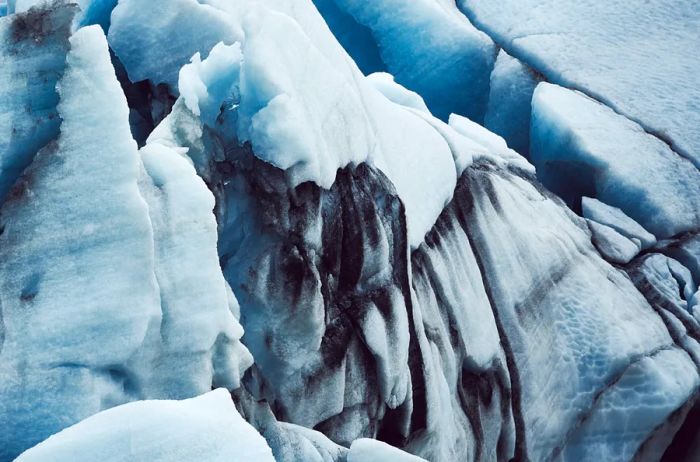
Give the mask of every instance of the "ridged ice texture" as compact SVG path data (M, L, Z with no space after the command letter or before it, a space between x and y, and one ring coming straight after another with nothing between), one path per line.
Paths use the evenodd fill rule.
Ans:
M654 374L643 375L639 396L629 402L649 402L663 410L642 429L621 427L608 433L608 443L612 444L619 439L636 452L643 440L638 433L649 435L679 406L695 395L697 388L697 370L691 367L684 352L663 360L656 352L676 347L663 322L625 276L601 260L593 250L582 223L563 207L528 181L522 181L487 168L482 171L471 169L468 187L473 205L467 215L472 241L496 315L508 359L512 385L517 436L516 453L538 461L556 454L569 446L572 435L592 446L598 437L580 427L592 418L612 423L626 415L625 406L605 406L605 414L597 407L601 397L618 393L618 378L644 357L653 370L663 370L668 360L675 364L657 378ZM655 382L669 380L675 375L674 368L686 368L689 374L678 388L657 395ZM612 456L616 460L626 460L622 453Z
M100 28L94 25L76 32L71 38L65 73L58 83L60 134L37 154L33 162L12 187L1 210L0 268L0 377L0 423L5 430L0 441L0 459L7 460L59 430L101 410L131 400L149 398L186 398L208 391L214 384L236 389L243 372L253 360L237 339L243 334L234 315L238 305L221 274L216 249L216 223L212 214L213 198L191 165L178 154L164 149L143 151L144 163L130 134L126 102L110 62L106 40Z

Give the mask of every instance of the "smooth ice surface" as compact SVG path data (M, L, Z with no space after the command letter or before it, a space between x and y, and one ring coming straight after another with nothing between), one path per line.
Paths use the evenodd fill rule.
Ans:
M496 54L494 44L486 35L474 28L452 3L429 0L419 0L408 2L400 0L385 0L368 2L359 0L327 0L319 3L325 6L333 1L335 8L327 6L320 8L327 18L332 29L341 37L345 36L348 21L339 19L339 15L350 15L360 25L370 30L380 56L388 71L394 75L399 83L422 95L432 112L445 121L451 113L458 113L479 121L483 120L488 96L489 76ZM345 45L354 57L358 52L358 46ZM366 33L357 33L358 40L367 40ZM353 38L344 38L341 42L352 42ZM367 59L362 52L359 59Z
M387 69L380 55L379 47L370 28L357 22L350 14L344 11L336 4L335 0L312 0L315 6L321 14L338 41L348 52L365 75L378 72L385 72Z
M348 462L382 462L386 461L405 462L416 462L425 461L425 459L407 453L393 447L383 442L372 439L365 438L356 440L351 444L347 459Z
M236 409L227 390L217 389L204 395L182 401L154 400L133 402L104 411L88 418L64 430L22 454L16 461L21 462L82 462L179 462L194 461L221 462L275 462L271 450L261 435L243 419Z
M689 161L677 155L662 141L644 132L640 126L580 93L547 83L540 83L533 97L533 110L531 128L531 160L537 168L537 175L544 185L559 195L573 208L577 208L582 196L594 197L609 205L620 209L658 238L670 237L679 233L700 228L700 171Z
M109 32L110 45L127 70L129 79L133 82L149 79L154 84L164 83L176 90L179 69L196 53L207 53L217 43L221 41L231 44L240 39L242 32L238 23L221 14L216 10L195 0L168 0L167 5L159 1L121 0L112 13L112 22ZM158 47L143 46L144 42L159 43ZM178 30L177 34L168 33L172 30Z
M510 54L542 73L551 82L582 91L597 98L672 144L674 148L700 167L700 89L697 77L700 73L700 60L694 59L693 50L700 48L700 11L695 0L633 2L626 0L507 0L499 3L489 0L458 0L458 4L476 26L485 31Z
M537 76L534 72L521 62L507 54L504 50L500 50L493 70L490 79L488 106L484 120L484 126L505 139L510 147L526 157L529 153L529 139L532 95L541 77Z
M601 224L608 226L629 239L638 239L642 245L642 248L647 248L653 246L656 242L656 238L635 221L618 208L610 206L596 199L588 197L582 197L582 213L584 217Z

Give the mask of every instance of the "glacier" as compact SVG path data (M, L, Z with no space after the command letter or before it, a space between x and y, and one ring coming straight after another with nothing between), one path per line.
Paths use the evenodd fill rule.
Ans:
M405 461L696 460L700 455L700 190L695 131L698 80L692 60L677 50L692 45L700 10L687 1L674 6L655 0L639 15L625 2L531 0L496 4L474 0L148 0L14 0L0 3L0 115L6 135L0 139L0 395L0 461L102 460L106 461L262 460L342 462Z

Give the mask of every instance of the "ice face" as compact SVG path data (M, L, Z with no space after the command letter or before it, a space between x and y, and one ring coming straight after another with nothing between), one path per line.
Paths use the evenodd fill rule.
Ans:
M134 1L120 1L113 12L109 36L110 45L125 67L132 83L148 79L154 84L166 84L176 90L179 70L196 53L207 53L217 43L222 40L231 45L241 37L242 32L237 23L232 22L212 8L201 4L195 0L177 0L177 3L169 2L167 7L160 1L146 2ZM160 47L143 46L144 42L158 43ZM172 30L177 30L179 34L168 34Z
M2 352L2 401L11 404L3 408L1 419L12 432L3 434L3 457L8 457L64 427L100 410L104 403L119 404L132 396L136 372L127 363L143 344L149 325L159 319L158 289L153 272L153 237L147 207L138 191L139 160L136 145L129 132L126 104L108 58L106 40L99 29L86 29L71 38L71 50L66 61L66 71L59 84L61 136L40 152L30 168L13 187L1 211L5 232L1 235L3 260L2 291L3 321L6 331ZM100 121L100 125L84 130L92 121Z
M592 196L609 205L620 209L660 239L700 228L700 172L691 162L677 155L665 143L646 133L640 126L580 93L547 83L540 83L534 94L532 104L531 144L530 155L542 183L563 198L572 208L577 209L582 196Z
M591 231L593 242L598 249L605 258L612 263L623 264L629 263L641 250L641 242L634 238L630 239L624 236L611 227L594 221L589 220L588 225Z
M364 70L386 70L396 76L397 82L422 95L432 112L445 121L452 112L464 115L482 122L486 109L490 73L496 54L494 44L486 35L477 30L457 10L453 4L431 0L407 2L395 0L384 0L369 3L355 0L326 0L315 2L325 17L333 31L355 59L364 64ZM366 55L368 47L360 45L373 40L377 51L371 58Z
M624 236L632 240L637 239L641 244L643 249L653 246L656 242L656 238L636 222L619 209L605 204L596 199L586 197L582 197L582 213L584 217L601 224L608 226Z
M531 109L531 100L536 86L541 79L536 73L521 62L507 54L504 50L500 50L492 72L490 78L488 106L484 119L484 126L505 139L510 147L525 156L529 158L529 140Z
M61 5L51 10L38 10L0 19L0 76L0 123L7 131L0 141L0 204L21 173L31 162L36 153L58 134L60 121L56 108L59 99L56 90L56 82L63 74L72 21L77 9L73 6Z

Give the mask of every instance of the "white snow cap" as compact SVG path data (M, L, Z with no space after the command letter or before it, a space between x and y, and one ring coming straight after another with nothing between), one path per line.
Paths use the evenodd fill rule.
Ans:
M426 462L423 458L407 453L385 443L377 440L365 438L354 440L351 446L347 458L347 462L386 462L390 461L395 462Z
M262 436L240 416L226 389L218 389L198 397L181 401L161 400L137 401L98 413L64 430L25 452L17 458L17 462L82 462L185 462L189 461L226 462L274 461L271 450Z
M291 187L311 181L323 188L332 187L338 169L367 162L381 170L393 183L405 206L410 246L415 249L420 244L453 194L458 175L472 162L473 151L482 152L488 149L429 114L421 97L397 84L389 73L365 77L338 43L310 1L251 1L229 2L218 0L176 0L187 12L186 27L180 10L164 0L153 0L145 7L135 0L122 0L114 11L109 36L116 54L121 58L131 78L170 82L172 88L178 87L189 109L206 123L209 117L202 106L204 100L213 110L228 102L237 111L236 134L240 142L250 142L256 157L286 171ZM177 40L185 42L184 51L162 41L177 29ZM176 85L173 81L180 63L185 64ZM234 42L240 43L240 60L236 55ZM198 35L200 29L206 29L206 40ZM206 50L200 45L214 40ZM167 18L160 12L167 9Z

